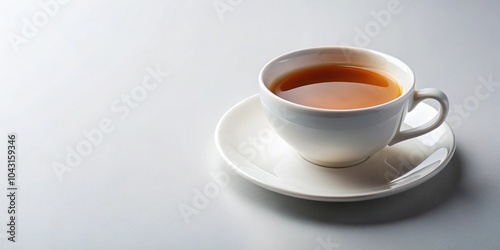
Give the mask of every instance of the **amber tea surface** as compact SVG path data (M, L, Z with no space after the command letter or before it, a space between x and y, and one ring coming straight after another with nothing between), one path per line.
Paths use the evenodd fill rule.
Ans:
M369 107L385 103L397 98L401 95L401 88L395 79L390 75L384 71L369 68L345 65L320 65L291 72L277 79L271 86L271 91L282 98L295 103L307 106L326 109L353 109Z

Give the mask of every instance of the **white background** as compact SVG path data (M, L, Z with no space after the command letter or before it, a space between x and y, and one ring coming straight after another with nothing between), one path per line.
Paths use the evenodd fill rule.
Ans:
M7 134L14 131L18 136L18 186L16 244L7 240L7 196L0 196L0 249L388 249L496 249L499 244L500 169L498 165L500 85L500 2L496 1L247 1L243 0L169 1L86 1L24 0L0 2L0 137L6 147L0 147L0 189L7 189L6 155ZM239 101L257 92L257 75L262 66L272 58L288 51L307 47L348 45L372 48L398 57L411 66L417 75L417 88L434 87L443 90L450 98L451 110L448 120L456 135L458 151L442 172L421 186L394 196L371 201L348 203L327 203L302 200L270 192L247 181L231 172L216 151L213 137L215 126L224 112ZM216 182L213 176L226 172L230 177L228 183L197 209L193 203L200 191ZM66 158L79 144L85 155L62 173L56 162L67 165ZM102 122L109 124L107 132L93 144L89 144L85 132L96 131ZM162 74L154 88L145 89L142 82L153 70ZM196 209L196 214L182 214L180 207ZM481 78L497 83L486 88Z

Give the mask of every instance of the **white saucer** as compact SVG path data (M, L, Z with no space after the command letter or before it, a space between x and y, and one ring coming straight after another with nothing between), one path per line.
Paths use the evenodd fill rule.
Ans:
M258 95L254 95L238 103L224 114L217 126L215 136L216 143L218 150L224 159L238 174L256 184L265 188L282 194L305 199L325 201L357 201L378 198L398 193L416 186L431 178L444 168L451 158L455 150L455 140L451 128L445 123L431 133L387 147L358 165L344 168L330 168L318 166L305 160L272 131L265 117ZM424 123L433 117L438 112L428 104L421 103L405 118L404 127L409 128L417 126Z

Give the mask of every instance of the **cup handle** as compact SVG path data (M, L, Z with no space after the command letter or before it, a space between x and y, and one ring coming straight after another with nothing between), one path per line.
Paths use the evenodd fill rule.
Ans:
M431 120L420 126L403 131L401 131L401 127L388 145L390 146L405 140L419 136L427 133L437 128L444 122L449 111L449 102L447 96L441 91L437 89L431 88L423 88L425 89L415 90L413 98L413 102L409 110L409 112L413 110L420 102L426 99L433 99L437 101L440 105L439 114Z

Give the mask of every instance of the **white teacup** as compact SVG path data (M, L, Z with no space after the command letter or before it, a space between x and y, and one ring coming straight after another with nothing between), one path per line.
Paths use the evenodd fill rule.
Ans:
M331 167L343 167L358 164L385 147L412 138L428 133L442 124L446 117L449 109L448 98L442 91L432 88L415 90L415 79L414 74L408 66L397 58L373 50L351 47L320 47L295 51L279 56L266 64L260 73L259 78L260 99L267 114L271 126L280 137L296 150L302 157L311 162L319 165ZM392 75L398 82L402 92L400 96L388 102L378 105L364 108L341 110L315 108L294 103L279 97L269 89L277 78L295 70L323 64L338 64L364 67L382 70ZM401 126L405 117L418 103L427 98L436 100L440 105L439 114L433 119L421 126L407 130L401 131Z

